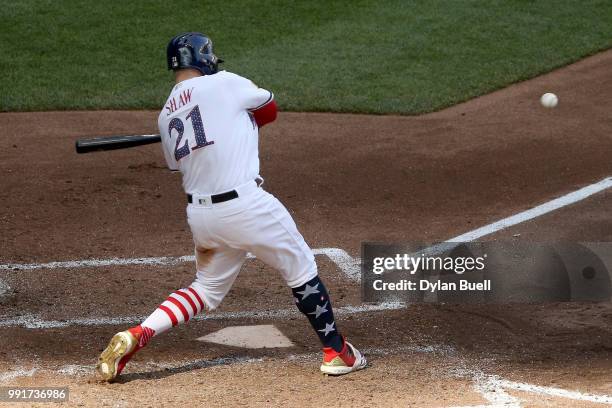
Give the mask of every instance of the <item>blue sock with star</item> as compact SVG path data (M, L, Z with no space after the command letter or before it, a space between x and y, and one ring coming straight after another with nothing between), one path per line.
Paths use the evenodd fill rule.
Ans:
M298 308L309 320L311 325L314 329L319 337L324 347L330 347L339 353L342 349L343 341L342 337L338 331L335 322L330 299L326 289L323 283L318 276L305 284L292 289L295 302Z

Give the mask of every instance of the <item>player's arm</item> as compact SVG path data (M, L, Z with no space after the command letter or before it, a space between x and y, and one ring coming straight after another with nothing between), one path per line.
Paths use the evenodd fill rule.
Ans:
M274 121L277 116L277 106L272 92L266 89L260 88L248 79L232 74L231 78L232 82L232 88L241 108L247 110L253 117L259 127L263 126Z
M274 96L271 91L270 94L269 99L261 105L255 108L248 109L253 116L257 124L260 128L267 124L272 122L276 119L277 115L277 107L276 103L274 99Z

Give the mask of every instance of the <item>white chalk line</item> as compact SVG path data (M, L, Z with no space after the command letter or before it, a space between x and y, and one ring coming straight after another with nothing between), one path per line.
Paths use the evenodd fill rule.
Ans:
M186 255L177 257L157 257L135 258L88 259L82 260L58 261L43 263L17 264L19 263L0 264L0 270L24 270L51 269L69 269L93 267L121 266L138 265L147 265L168 266L195 261L195 255ZM355 261L347 252L339 248L319 248L313 250L314 255L327 255L350 279L354 280L359 277L359 261ZM255 258L252 254L248 254L248 258Z
M523 406L520 399L507 393L506 390L511 390L574 400L612 405L612 396L580 392L551 387L540 386L526 383L510 381L502 378L496 375L486 375L480 371L468 370L459 370L464 372L460 377L467 375L471 376L474 383L474 390L480 394L489 404L485 405L455 406L451 408L519 408Z
M455 406L451 408L518 408L522 407L520 399L507 393L506 390L512 390L567 399L612 405L612 396L587 393L506 380L495 375L487 375L478 370L471 370L459 369L454 372L460 377L470 376L474 382L474 390L480 394L489 404L485 405ZM236 356L234 357L220 357L212 359L201 359L169 363L159 363L155 362L139 363L131 363L125 376L145 374L141 371L171 371L182 372L224 365L247 364L278 360L278 358L260 357ZM37 366L28 368L20 368L0 374L0 383L5 383L20 377L30 377L37 373L49 372L62 375L77 377L89 376L94 374L94 365L88 365L68 364L55 369L45 369ZM362 350L366 356L384 356L405 353L429 353L448 357L456 354L456 350L452 346L435 344L427 346L412 346L408 345L391 348L367 348ZM320 353L303 353L289 355L279 360L292 361L315 361L320 357Z
M98 317L84 318L73 318L62 320L48 320L35 315L23 315L16 317L8 316L0 318L0 327L8 327L19 326L32 329L43 329L60 328L70 326L87 326L120 325L137 323L143 321L147 316ZM183 256L181 257L168 257L146 258L90 260L59 262L54 262L43 264L20 264L21 269L29 270L45 268L75 268L93 266L128 265L170 265L183 262L194 261L194 256ZM220 320L243 319L279 319L297 316L297 309L281 309L279 310L206 313L197 316L192 320ZM320 248L312 250L315 255L325 255L341 269L350 280L359 280L359 262L354 259L345 251L339 248ZM392 310L406 307L401 303L381 303L367 305L339 307L335 310L336 314L341 315L387 310ZM255 258L251 254L249 258Z
M137 323L144 321L147 316L99 317L72 318L63 320L47 320L35 315L23 315L17 317L3 316L0 320L0 327L22 327L30 329L46 329L61 328L71 326L90 326L121 325ZM205 313L195 316L192 320L200 321L209 320L270 319L287 319L301 315L295 307L290 309L241 311L233 312L219 312ZM380 303L378 304L368 304L357 306L346 306L334 308L334 313L340 316L363 313L401 309L407 306L403 303Z
M245 356L221 357L210 359L200 359L176 362L143 362L134 361L129 364L126 373L128 375L137 375L149 371L187 371L223 365L248 364L279 360L284 361L304 362L311 361L317 364L322 353L318 352L308 352L310 353L291 354L285 357L251 357ZM37 373L43 374L48 373L79 377L94 375L94 364L69 364L53 368L38 365L27 368L22 367L0 374L0 384L20 377L30 377ZM362 349L363 353L369 356L383 356L404 353L420 353L448 356L454 355L457 351L451 346L434 344L426 346L413 346L409 345L390 348L370 348Z
M28 369L22 368L17 369L2 373L0 373L0 384L17 378L26 377L31 377L40 369L36 368L30 368Z
M204 359L194 360L186 362L169 364L165 363L140 363L134 362L129 365L126 374L130 374L134 375L134 369L145 371L163 371L182 370L187 371L223 365L230 365L261 362L264 358L255 358L244 356L236 357L222 357L211 359ZM95 365L67 364L56 369L46 368L36 366L28 369L24 368L13 369L4 373L0 373L0 384L9 382L14 379L26 377L31 377L36 373L42 374L47 373L76 377L90 376L94 375Z
M94 267L120 266L139 265L149 265L168 266L195 261L195 255L186 255L177 257L163 257L129 258L91 259L67 261L58 261L43 263L17 264L18 263L0 264L0 271L5 270L21 270L25 271L43 269L63 269ZM360 261L353 258L345 251L339 248L320 248L313 250L314 255L326 255L334 262L349 279L358 282L360 279ZM10 286L0 279L0 297L9 294L11 290ZM248 258L255 258L252 254L248 253Z
M420 253L426 256L430 256L442 253L450 250L461 243L474 241L478 239L494 233L552 212L559 209L576 203L605 190L612 187L612 177L608 177L600 181L585 187L527 210L505 218L457 236L441 243L430 247Z
M518 382L514 382L497 378L493 378L488 381L490 381L502 388L510 389L518 391L522 391L551 396L591 402L597 403L612 404L612 396L602 395L598 395L587 393L583 393L575 391L571 391L558 388L540 386Z
M423 253L429 254L443 252L462 242L470 242L510 227L538 217L583 200L593 195L612 187L612 176L530 209L457 236L427 249ZM117 258L101 259L93 259L40 263L20 264L16 263L0 264L0 270L23 270L94 267L137 265L171 265L195 261L194 254L176 257ZM327 255L351 280L360 280L360 261L351 257L347 252L339 248L321 248L312 250L315 255Z

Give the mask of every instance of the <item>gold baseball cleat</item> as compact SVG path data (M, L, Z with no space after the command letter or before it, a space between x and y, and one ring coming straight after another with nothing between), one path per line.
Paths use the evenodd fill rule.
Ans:
M96 369L99 376L104 380L110 382L116 379L132 356L139 348L137 338L131 333L130 329L116 334L113 336L105 350L100 355Z

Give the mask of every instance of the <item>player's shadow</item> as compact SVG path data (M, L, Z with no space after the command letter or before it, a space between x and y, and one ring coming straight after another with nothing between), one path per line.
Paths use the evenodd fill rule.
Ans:
M209 360L198 360L179 366L164 368L156 371L152 371L122 374L117 380L116 383L127 383L136 380L141 380L162 379L174 375L210 367L261 361L261 358L257 358L242 356L235 356L233 357L221 357Z

